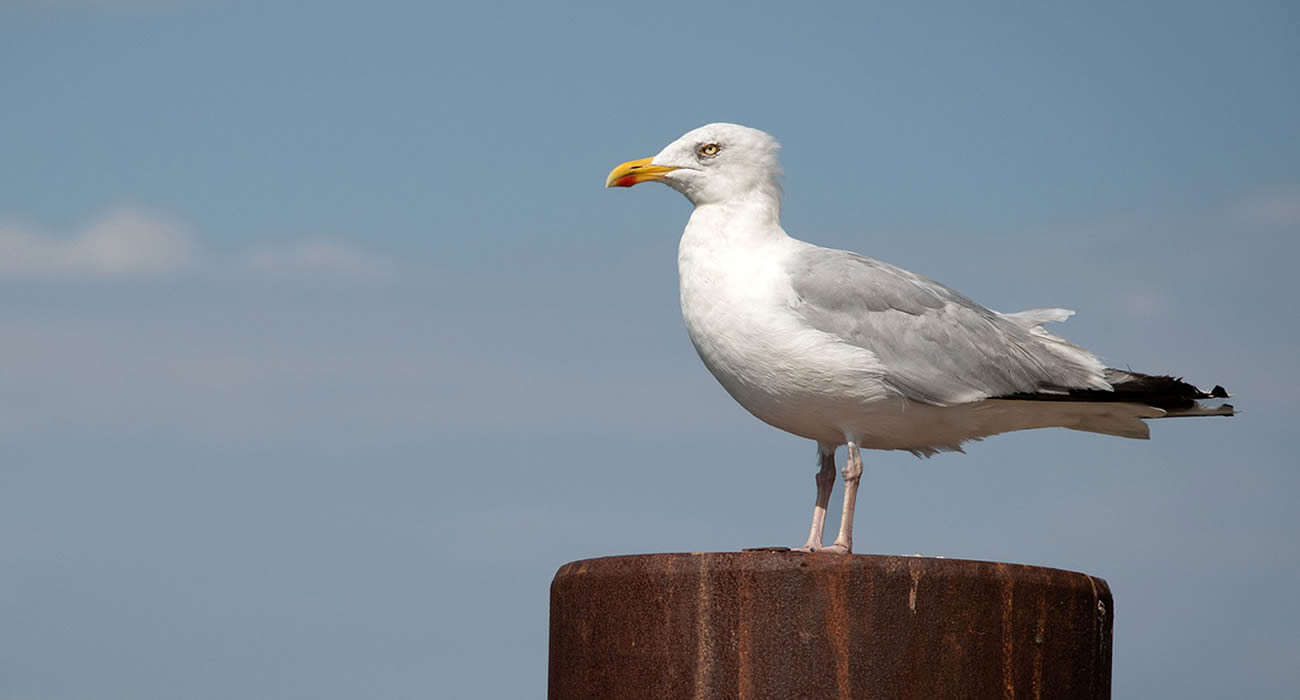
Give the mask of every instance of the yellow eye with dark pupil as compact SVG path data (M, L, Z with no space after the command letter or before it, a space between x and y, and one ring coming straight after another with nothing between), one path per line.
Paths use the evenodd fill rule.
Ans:
M699 154L706 156L714 156L720 151L720 147L714 143L711 143L700 146L699 150Z

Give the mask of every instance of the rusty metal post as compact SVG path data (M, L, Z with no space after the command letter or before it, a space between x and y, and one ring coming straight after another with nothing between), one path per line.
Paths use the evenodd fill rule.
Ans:
M1110 698L1113 603L1106 581L1080 573L1012 564L914 557L757 552L623 556L576 561L559 568L551 587L549 697L553 700L719 698L827 699L832 698L1049 698L1054 700Z

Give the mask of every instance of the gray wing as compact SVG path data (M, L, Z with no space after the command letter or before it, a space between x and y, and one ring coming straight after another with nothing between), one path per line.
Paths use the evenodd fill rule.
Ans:
M945 286L883 262L849 252L809 246L792 259L788 268L796 295L795 308L812 327L875 354L884 367L884 383L904 397L926 403L948 405L1019 393L1051 392L1084 387L1107 390L1099 360L1083 350L980 305Z

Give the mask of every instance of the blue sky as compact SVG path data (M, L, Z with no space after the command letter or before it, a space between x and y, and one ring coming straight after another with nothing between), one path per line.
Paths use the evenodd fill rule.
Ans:
M1300 12L1290 3L897 4L623 3L444 5L433 3L209 3L157 0L29 0L0 6L0 600L0 698L190 698L513 697L538 695L545 682L547 585L557 566L580 557L632 552L725 550L803 541L813 493L813 445L763 425L732 403L697 360L680 324L674 262L689 204L667 188L601 189L613 164L652 154L690 128L716 120L765 128L784 143L787 230L816 243L856 250L940 280L999 310L1062 305L1080 313L1056 331L1115 364L1228 386L1244 414L1232 420L1159 421L1147 443L1051 430L1002 436L935 459L869 452L857 520L858 550L1014 561L1082 570L1108 579L1116 595L1115 697L1280 697L1300 684L1297 516L1295 263L1300 259Z

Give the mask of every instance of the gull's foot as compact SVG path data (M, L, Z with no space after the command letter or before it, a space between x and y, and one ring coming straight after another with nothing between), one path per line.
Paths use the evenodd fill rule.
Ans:
M830 553L847 554L851 552L847 546L833 544L828 546L818 546L806 545L798 547L790 548L788 551L808 553Z
M782 546L768 546L764 547L754 547L741 549L745 552L787 552L792 551L790 547Z

